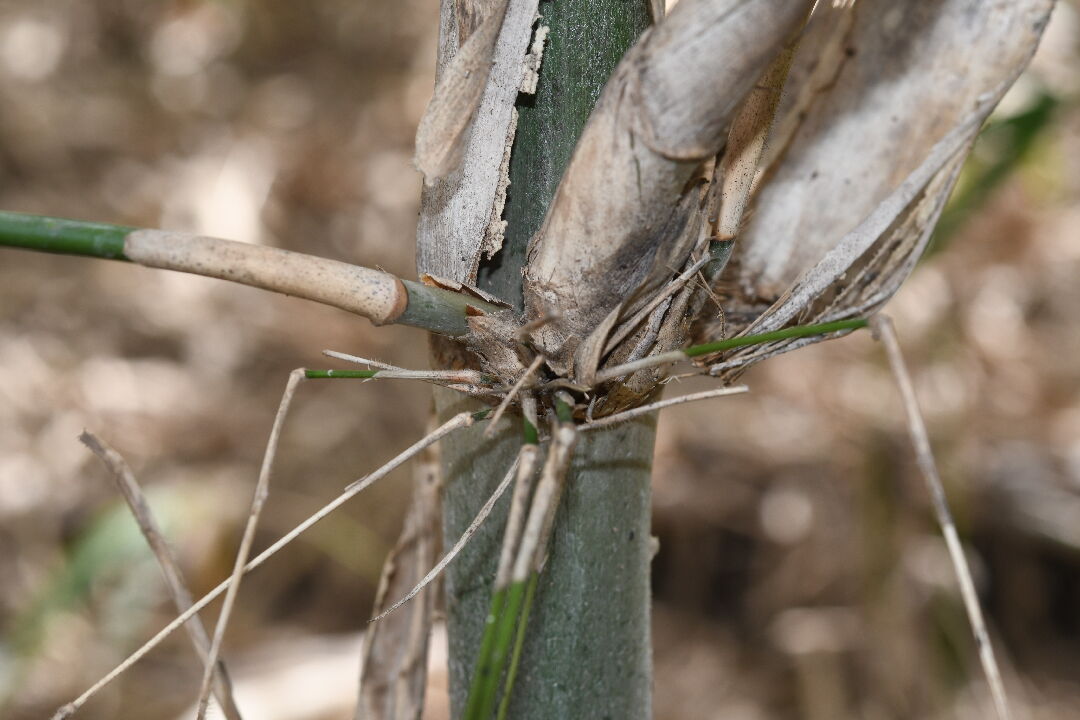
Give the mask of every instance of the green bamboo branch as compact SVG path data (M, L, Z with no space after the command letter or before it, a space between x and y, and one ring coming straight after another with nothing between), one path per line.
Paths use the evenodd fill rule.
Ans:
M646 357L639 360L608 368L597 373L595 382L600 383L628 375L642 369L675 363L736 348L783 340L810 337L854 330L868 326L868 320L860 318L825 323L790 327L770 332L736 337L689 347Z
M818 324L795 326L769 332L721 340L689 347L680 351L686 356L690 358L722 352L731 349L781 340L808 337L867 327L868 320L861 318L851 319Z
M368 318L375 324L405 324L456 337L468 332L467 318L470 312L491 313L499 311L500 307L467 295L398 278L386 272L286 250L188 234L0 211L0 245L44 252L126 261L146 266L218 278L331 305Z

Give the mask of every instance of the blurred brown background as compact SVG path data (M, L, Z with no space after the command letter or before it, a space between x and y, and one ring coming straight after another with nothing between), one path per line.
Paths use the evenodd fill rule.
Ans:
M412 367L424 365L427 344L418 330L373 327L341 312L224 283L114 263L0 250L0 717L44 718L104 674L172 617L156 568L101 467L75 438L85 426L121 449L150 493L198 594L227 574L276 404L289 369L330 365L318 352L328 347ZM410 163L413 131L432 89L436 0L167 0L0 0L0 208L135 225L173 228L296 249L411 275L419 180ZM863 333L767 363L747 375L752 394L670 411L662 418L655 478L657 719L984 718L990 712L967 623L904 431L901 410L878 347ZM1063 1L1032 69L1004 104L976 151L934 250L890 307L909 358L951 500L969 550L1018 718L1080 718L1080 214L1080 12ZM349 718L358 649L384 553L394 543L409 484L401 472L331 517L247 580L226 647L252 718ZM425 386L387 383L305 384L286 430L258 545L262 547L423 432L428 404ZM192 702L201 672L185 637L179 633L86 707L78 718L175 718Z

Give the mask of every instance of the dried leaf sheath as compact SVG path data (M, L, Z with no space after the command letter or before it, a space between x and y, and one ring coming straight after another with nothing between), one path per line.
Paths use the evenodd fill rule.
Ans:
M561 318L541 331L542 343L548 355L565 360L576 337L584 337L635 289L647 282L655 267L663 275L682 266L692 246L657 247L657 242L695 169L721 149L733 111L805 17L812 3L783 0L683 0L661 25L650 31L624 58L604 90L580 140L543 225L531 243L525 279L527 316L534 319L557 307Z
M421 211L417 229L417 268L420 274L427 273L456 282L474 283L485 235L503 176L502 170L516 120L514 106L525 70L527 53L538 0L509 0L491 59L488 81L472 119L472 126L460 134L460 163L442 177L429 177L423 191ZM457 53L459 36L453 0L444 0L442 6L438 76L440 85L450 73ZM444 139L448 133L436 130Z
M355 720L419 720L423 710L427 676L427 650L438 585L424 590L406 607L369 625L364 637L359 699ZM432 445L418 457L413 468L413 495L403 529L397 544L385 561L372 615L380 615L389 604L408 592L435 562L441 547L441 537L438 531L441 508L441 475L437 445Z
M463 42L454 59L441 75L433 97L420 123L416 138L416 165L429 181L444 175L459 161L466 135L486 87L495 48L510 0L493 0L474 33L465 34L470 30L479 9L474 3L459 3L459 30Z
M952 0L930 3L896 3L889 0L860 0L850 9L819 7L796 54L768 161L767 174L740 249L738 284L760 297L777 297L832 246L871 213L923 160L930 148L979 107L986 116L1031 59L1054 0L990 1ZM971 127L971 138L980 125Z

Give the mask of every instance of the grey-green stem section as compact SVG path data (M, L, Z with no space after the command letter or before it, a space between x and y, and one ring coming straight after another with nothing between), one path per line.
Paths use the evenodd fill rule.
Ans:
M645 720L651 717L650 566L650 480L655 432L655 416L649 416L606 429L580 435L530 619L508 715L516 720L563 720L567 718L610 718L614 720ZM509 492L448 570L446 575L452 717L461 718L492 593L492 587L509 505ZM443 441L442 460L446 481L444 501L444 543L449 546L456 541L512 463L521 444L520 418L502 418L494 439L483 438L484 425L468 428ZM435 389L440 419L478 406L475 402L449 390Z

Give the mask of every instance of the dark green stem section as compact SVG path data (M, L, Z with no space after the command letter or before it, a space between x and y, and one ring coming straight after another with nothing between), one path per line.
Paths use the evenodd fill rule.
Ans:
M519 312L523 307L522 276L527 244L542 222L579 137L602 89L618 62L649 24L648 0L541 0L539 24L550 27L543 58L536 95L520 95L517 106L519 117L511 156L509 189L503 216L507 223L503 248L490 260L482 261L477 282L481 288L511 303Z
M115 225L80 221L0 211L0 246L16 247L44 252L121 260L128 260L124 255L124 241L126 236L137 228Z
M470 308L487 313L501 312L503 309L472 296L426 285L412 280L401 280L408 294L408 304L403 313L396 319L395 323L423 328L443 335L458 336L466 334L469 329L467 322Z
M735 241L731 239L724 240L712 240L709 245L708 251L710 256L708 263L704 266L703 271L704 276L710 284L716 279L726 266L730 259L733 253Z
M476 669L464 720L489 720L495 707L497 692L523 604L526 582L512 582L506 589L496 590L493 597L492 611L481 647L481 656L484 660Z
M649 586L650 475L655 431L655 415L580 435L550 542L547 562L535 587L526 631L521 630L525 609L517 623L524 644L509 657L519 656L512 689L507 675L503 697L509 697L507 717L516 720L555 720L610 717L620 720L645 720L651 716L651 668ZM446 583L453 718L465 719L466 702L492 608L493 582L510 499L505 497L447 570ZM442 443L442 460L446 481L444 505L444 543L454 544L512 463L521 445L520 418L502 417L493 438L484 438L484 426L467 427ZM441 420L476 405L475 401L438 387L435 392Z
M794 338L801 338L866 327L868 323L867 319L858 318L812 325L796 326L770 332L732 338L685 348L681 351L688 357L696 357L720 352L735 348Z
M508 593L506 587L493 592L489 613L485 619L485 627L479 651L479 660L473 675L468 702L465 712L465 719L481 718L486 717L483 709L486 705L488 715L498 687L501 665L495 662L495 651L501 628L509 615L507 597Z

